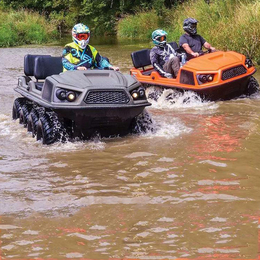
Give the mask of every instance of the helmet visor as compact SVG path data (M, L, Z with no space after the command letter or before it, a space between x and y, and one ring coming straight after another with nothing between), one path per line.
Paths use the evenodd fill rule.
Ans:
M160 42L162 42L166 40L166 36L165 35L163 36L159 36L155 39L158 40Z
M82 40L87 40L89 37L89 33L78 33L77 35L76 33L76 38L81 41Z

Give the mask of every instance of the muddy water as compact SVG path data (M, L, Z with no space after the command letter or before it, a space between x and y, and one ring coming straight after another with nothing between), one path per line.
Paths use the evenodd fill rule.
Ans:
M23 74L23 58L26 53L60 55L62 46L1 49L0 78L0 189L0 258L15 259L39 258L46 259L75 259L79 258L98 259L118 258L163 259L207 257L211 259L226 258L256 258L259 251L258 242L260 207L259 197L260 179L260 165L259 161L260 143L260 96L223 102L202 102L189 93L184 96L176 96L173 102L167 102L163 97L148 108L157 131L141 135L130 135L126 137L60 144L45 146L34 140L18 122L11 120L12 101L19 96L13 90L18 76ZM113 64L118 65L122 72L128 72L131 66L130 53L148 45L127 43L110 45L94 45L102 54L108 56ZM185 104L182 102L189 97L190 102ZM255 77L260 80L259 72Z

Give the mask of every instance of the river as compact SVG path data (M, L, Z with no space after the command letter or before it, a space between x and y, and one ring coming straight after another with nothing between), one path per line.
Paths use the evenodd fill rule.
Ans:
M260 162L259 158L260 146L260 94L253 97L221 102L204 102L189 94L177 97L173 103L160 99L147 109L151 115L157 129L156 133L150 133L107 139L61 143L45 146L33 139L19 123L11 119L12 102L19 95L12 89L16 86L18 76L23 75L23 57L27 54L49 54L60 57L63 46L26 46L18 48L2 48L0 68L0 204L0 258L7 259L112 259L133 258L138 259L211 258L218 259L256 259L259 252L260 182ZM97 42L95 46L100 53L110 58L111 63L120 67L122 72L128 73L132 65L130 55L132 51L147 47L148 43L135 43L131 42L102 44ZM182 101L190 95L190 102L186 104ZM254 75L260 82L260 73Z

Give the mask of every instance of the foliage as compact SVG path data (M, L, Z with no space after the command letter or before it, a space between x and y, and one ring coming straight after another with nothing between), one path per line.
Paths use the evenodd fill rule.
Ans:
M118 37L138 38L146 40L150 39L152 31L159 28L168 31L168 41L177 41L183 32L182 26L183 20L187 17L194 17L199 21L198 26L198 31L206 40L219 49L225 50L229 49L241 52L260 61L260 4L259 0L143 0L36 0L0 0L0 46L12 46L27 43L42 43L51 40L53 36L58 36L62 37L63 33L69 32L75 23L82 22L89 26L92 34L101 34L105 35L117 33Z
M20 11L10 11L8 12L0 11L0 46L2 47L33 43L35 44L47 42L57 34L56 30L52 28L52 26L46 22L46 20L38 14L22 10Z
M179 37L184 33L182 28L184 19L188 17L194 17L199 21L198 26L198 33L202 35L205 39L218 49L227 50L232 50L243 53L250 57L260 61L260 11L260 2L257 0L246 0L212 1L197 0L195 1L190 1L177 5L170 9L162 9L164 18L163 20L156 19L155 14L158 11L154 10L147 11L132 15L127 16L126 20L120 21L118 25L118 36L136 37L136 33L139 38L145 38L149 39L153 30L160 28L168 32L168 41L178 41ZM149 17L150 14L151 19L141 23L140 17Z
M121 20L118 26L118 37L124 37L142 39L147 39L151 37L151 34L153 30L157 27L158 21L158 16L157 16L155 11L153 10L148 13L146 12L138 13L138 15L132 16L128 16Z
M70 30L74 23L83 22L91 27L91 31L97 34L111 34L115 33L116 21L121 18L126 14L132 14L141 8L143 10L150 10L153 6L159 15L164 7L170 8L180 0L101 0L68 0L70 1L62 0L26 0L22 1L18 0L0 0L0 6L3 6L17 10L24 8L35 11L46 16L46 18L50 19L60 32Z

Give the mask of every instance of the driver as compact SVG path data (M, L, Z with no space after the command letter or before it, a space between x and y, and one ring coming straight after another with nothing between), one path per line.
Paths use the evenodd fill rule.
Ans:
M203 37L198 34L197 33L197 25L198 21L196 19L192 18L188 18L184 20L183 27L185 34L182 35L179 40L179 45L181 49L187 53L187 60L197 57L202 53L202 46L211 51L215 51L215 48L210 45Z
M94 68L103 69L108 69L119 70L119 68L111 65L105 57L102 57L94 47L88 44L90 39L90 32L89 28L85 25L81 23L74 25L72 32L72 36L73 42L66 45L65 46L62 53L62 57L63 71L70 70L85 70Z

